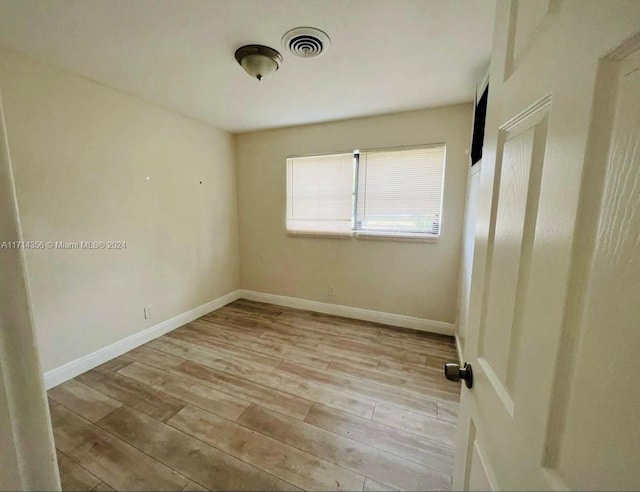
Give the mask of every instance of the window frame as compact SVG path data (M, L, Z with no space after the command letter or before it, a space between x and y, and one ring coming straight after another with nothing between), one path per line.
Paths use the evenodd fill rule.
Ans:
M330 156L349 153L353 155L352 205L351 212L351 234L346 234L335 232L313 232L288 230L287 225L287 216L286 205L288 198L289 186L285 181L285 234L296 237L335 239L352 239L407 242L422 242L433 243L438 242L442 233L442 220L443 216L447 161L447 142L434 142L426 144L360 149L299 155L288 155L285 160L285 178L287 173L286 162L290 159L310 157ZM378 232L356 229L357 221L357 215L359 176L359 166L360 154L368 152L387 152L424 149L431 147L444 147L444 154L442 166L442 180L440 196L440 218L438 234L424 233L404 233L400 231Z
M289 198L288 167L288 161L291 159L298 159L318 157L325 157L351 154L353 157L354 149L349 150L295 155L288 155L285 159L285 202L284 225L286 234L290 236L297 237L319 238L330 239L353 239L353 231L354 220L353 211L353 205L352 203L350 216L351 222L351 230L348 234L335 231L331 232L315 231L304 231L288 229L287 223L288 219L288 202ZM352 188L352 201L355 192Z

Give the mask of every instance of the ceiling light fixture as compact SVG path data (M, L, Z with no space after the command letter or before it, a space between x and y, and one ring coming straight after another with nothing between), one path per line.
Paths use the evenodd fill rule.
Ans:
M235 51L235 58L247 73L252 77L261 80L264 76L269 74L278 70L283 60L279 52L274 49L261 45L246 45Z

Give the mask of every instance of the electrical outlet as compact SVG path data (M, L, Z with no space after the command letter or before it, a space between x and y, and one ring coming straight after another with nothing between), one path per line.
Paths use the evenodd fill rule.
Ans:
M151 305L149 305L144 307L144 318L146 319L150 319L152 314L151 307L152 309Z
M328 289L328 295L333 297L334 295L335 297L335 290L333 286L329 286Z

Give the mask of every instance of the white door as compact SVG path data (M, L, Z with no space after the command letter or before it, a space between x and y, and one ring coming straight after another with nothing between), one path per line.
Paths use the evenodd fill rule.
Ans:
M473 366L474 388L462 390L454 489L640 489L640 389L634 377L640 372L640 111L640 1L498 0L479 199L472 287L464 356Z

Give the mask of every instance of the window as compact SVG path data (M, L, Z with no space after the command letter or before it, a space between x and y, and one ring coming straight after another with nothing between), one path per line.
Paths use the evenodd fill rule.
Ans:
M436 145L427 147L398 150L388 150L361 152L358 157L358 182L354 231L358 234L405 236L439 236L444 171L445 145Z
M308 233L350 236L352 231L353 185L353 153L293 158L287 159L287 230L294 233Z
M287 162L287 230L291 233L366 237L435 238L440 234L445 155L445 144L437 144L423 147L362 151L331 155L289 158Z

